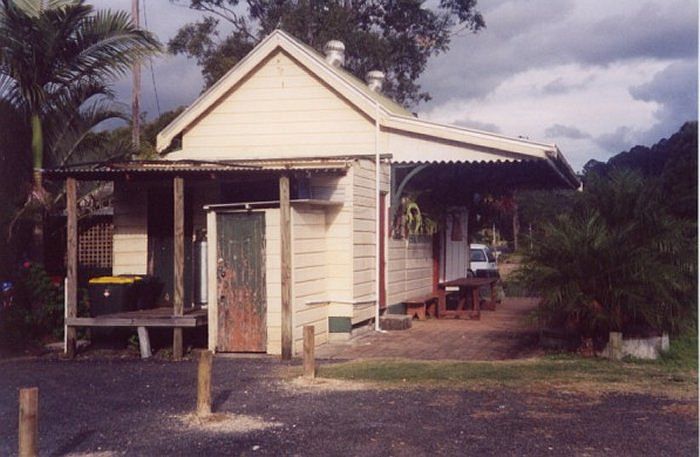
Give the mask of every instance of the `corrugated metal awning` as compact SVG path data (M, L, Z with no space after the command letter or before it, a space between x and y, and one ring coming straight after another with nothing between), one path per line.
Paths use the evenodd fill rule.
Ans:
M344 173L350 165L346 160L338 160L330 161L326 160L284 161L224 161L210 162L190 160L135 160L137 161L101 162L81 164L52 169L43 169L42 173L45 178L62 180L70 177L80 180L109 180L139 178L174 176L206 177L256 175L278 175L283 172L294 173L306 172L327 173Z
M550 157L542 158L534 157L530 158L509 158L489 160L438 160L434 159L402 160L393 160L393 165L400 167L430 166L434 169L450 169L460 172L471 171L470 179L474 179L474 174L486 174L487 181L502 180L512 183L518 182L524 185L530 185L536 182L538 186L557 188L566 188L577 189L580 183L576 175L568 166L555 158Z

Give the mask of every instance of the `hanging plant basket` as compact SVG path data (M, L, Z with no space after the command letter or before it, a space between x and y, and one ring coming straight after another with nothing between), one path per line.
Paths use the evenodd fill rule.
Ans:
M415 200L406 197L401 201L401 206L397 212L392 225L392 233L395 238L399 239L414 236L424 235L429 236L438 232L439 228L438 222L429 215L423 212Z

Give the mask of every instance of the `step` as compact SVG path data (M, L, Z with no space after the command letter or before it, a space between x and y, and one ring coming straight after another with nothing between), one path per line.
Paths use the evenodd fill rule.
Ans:
M412 320L411 316L405 315L393 314L389 314L380 317L380 328L383 330L406 330L412 327Z

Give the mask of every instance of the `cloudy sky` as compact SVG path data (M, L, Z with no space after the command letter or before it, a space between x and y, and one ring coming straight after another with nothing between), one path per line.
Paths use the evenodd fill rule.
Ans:
M433 95L433 100L416 108L420 117L559 145L574 168L578 170L591 158L604 160L637 144L650 145L675 132L684 121L698 118L698 8L696 0L505 0L480 0L479 5L488 27L475 35L466 33L455 37L448 53L432 59L421 80L421 85ZM195 62L182 57L166 56L154 60L153 65L160 110L164 111L193 101L202 89L202 80ZM163 0L144 0L147 25L164 43L184 24L197 18L196 13ZM147 66L142 77L143 108L151 118L158 114L151 71ZM92 0L97 8L130 9L131 0ZM128 79L117 83L117 93L125 102L129 102L130 84Z

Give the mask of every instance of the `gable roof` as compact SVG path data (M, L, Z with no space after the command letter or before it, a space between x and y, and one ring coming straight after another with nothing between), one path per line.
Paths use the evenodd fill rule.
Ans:
M569 186L578 187L578 178L556 145L542 143L418 119L402 106L380 93L371 90L364 82L347 71L329 64L320 53L281 30L275 30L258 44L254 49L158 134L157 139L157 151L162 152L170 145L174 138L194 123L273 53L281 49L321 80L335 90L369 118L375 120L384 131L411 135L432 141L447 142L490 152L499 160L546 160ZM393 151L393 162L416 162L415 155L408 151ZM448 157L441 160L427 159L421 161L466 162L474 160L466 153Z
M412 117L411 113L390 98L369 89L365 83L344 69L332 66L317 52L309 46L300 42L282 30L275 30L258 44L249 54L240 61L210 88L206 91L157 135L157 149L160 153L169 146L173 139L201 116L277 49L281 49L289 54L322 80L338 91L366 115L372 118L376 116L377 104L382 114Z

